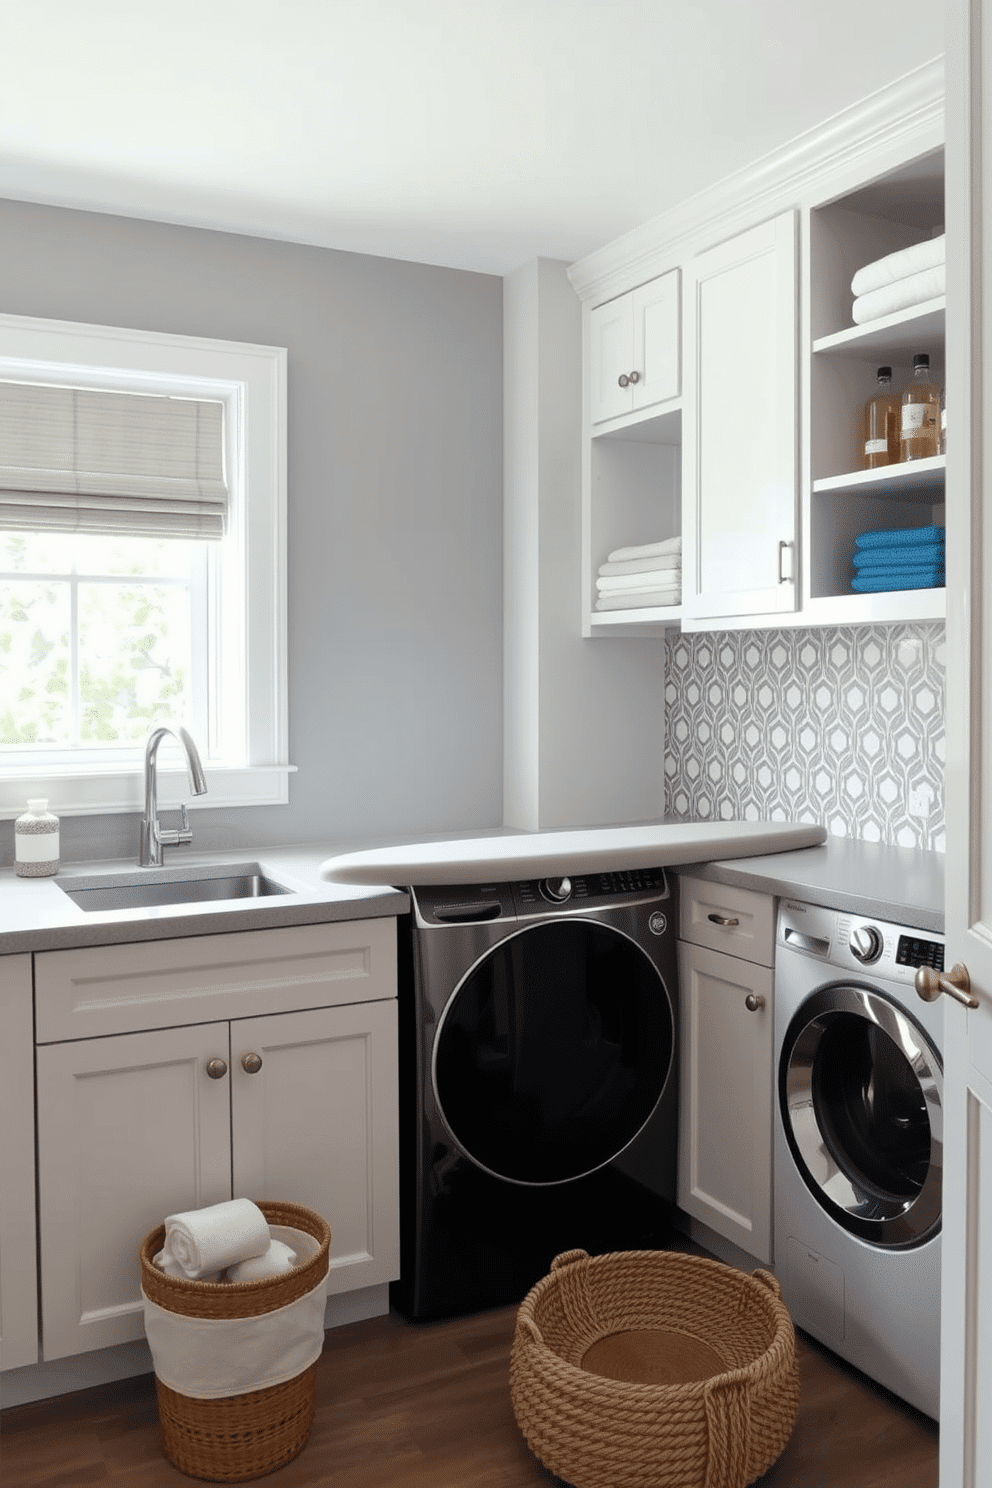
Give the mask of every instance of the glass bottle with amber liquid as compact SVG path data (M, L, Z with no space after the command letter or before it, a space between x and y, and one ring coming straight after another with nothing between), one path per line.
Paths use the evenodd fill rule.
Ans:
M919 354L914 357L913 377L902 393L900 455L902 462L928 458L938 455L940 428L940 388L930 381L929 355Z
M877 369L877 390L865 405L862 422L862 468L869 470L896 463L900 461L901 400L892 388L892 367L882 366Z

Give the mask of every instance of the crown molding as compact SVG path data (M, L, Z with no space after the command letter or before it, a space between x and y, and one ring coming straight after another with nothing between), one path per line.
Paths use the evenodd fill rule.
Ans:
M789 205L798 205L829 176L841 174L859 161L889 153L911 159L914 145L923 153L943 142L944 98L944 57L939 56L773 151L569 266L568 277L581 301L603 301L647 281L691 252L704 231L707 243L715 243Z

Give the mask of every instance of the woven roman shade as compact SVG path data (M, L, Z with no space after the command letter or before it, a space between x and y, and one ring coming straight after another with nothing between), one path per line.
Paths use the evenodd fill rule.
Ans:
M218 538L223 535L229 505L223 465L223 404L214 401L0 381L0 528L38 529L184 538Z

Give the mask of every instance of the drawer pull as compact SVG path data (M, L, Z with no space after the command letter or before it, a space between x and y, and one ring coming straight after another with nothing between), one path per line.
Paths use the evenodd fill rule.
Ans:
M211 1058L206 1065L206 1072L211 1079L217 1080L223 1078L227 1072L227 1064L222 1058Z
M242 1057L241 1064L244 1071L248 1074L253 1075L259 1072L262 1066L262 1059L256 1052L246 1052Z
M749 993L745 998L745 1006L748 1011L753 1012L759 1011L765 1007L765 997L760 994Z
M739 918L735 917L729 917L714 913L710 913L707 917L709 921L723 927L737 927L740 923Z

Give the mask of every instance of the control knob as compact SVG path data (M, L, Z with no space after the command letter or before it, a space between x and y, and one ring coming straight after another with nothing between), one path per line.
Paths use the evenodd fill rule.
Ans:
M562 903L570 898L572 891L572 883L569 877L559 877L544 879L540 885L540 891L547 900L554 903Z
M849 948L856 959L863 964L869 965L878 960L882 952L883 946L883 940L880 932L875 926L857 926L852 930L849 941Z

